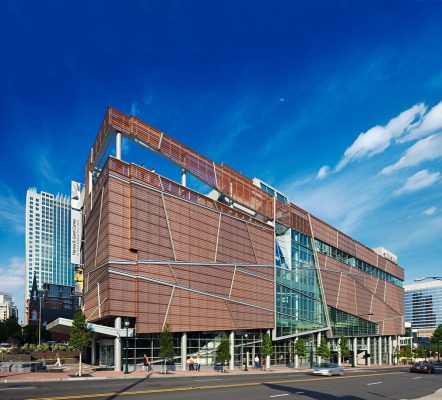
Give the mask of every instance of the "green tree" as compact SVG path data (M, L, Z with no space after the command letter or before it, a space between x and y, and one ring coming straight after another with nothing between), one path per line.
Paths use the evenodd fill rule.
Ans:
M91 340L91 335L90 331L87 326L84 315L81 309L78 309L74 315L72 326L70 331L70 335L69 344L74 350L79 351L79 371L78 375L82 377L82 352L88 348L90 344Z
M303 339L299 339L295 342L294 349L295 355L297 355L300 360L300 364L302 367L302 363L304 359L308 356L308 354L305 341Z
M349 343L347 337L343 336L341 336L339 345L342 359L344 362L351 356L351 352L349 347Z
M0 321L0 341L2 342L9 338L9 333L7 325L5 322L6 321Z
M230 360L231 359L230 346L229 340L227 336L224 334L221 339L221 341L217 349L216 354L216 360L221 363L222 372L224 372L224 364Z
M6 324L8 330L8 334L9 338L14 338L19 340L23 339L21 333L22 329L16 317L12 316L7 319L3 322Z
M38 326L29 324L30 325L26 325L23 329L23 341L27 343L31 343L36 344L38 341ZM52 334L44 328L41 332L41 338L43 341L47 341L52 340Z
M263 365L265 365L267 369L267 357L273 355L273 350L271 338L269 333L266 332L263 337L263 343L261 349L261 353L262 357L266 359L266 361L263 360Z
M415 350L413 351L415 359L416 358L425 358L426 356L426 351L424 347L423 346L419 346L413 349Z
M435 330L430 338L430 342L435 345L437 346L438 352L438 361L440 361L440 345L442 342L442 324L440 324Z
M175 352L174 351L173 339L173 335L170 331L169 325L165 323L163 330L160 334L159 338L160 342L160 347L159 356L164 360L163 367L163 371L167 374L166 362L174 357Z
M320 345L317 350L317 354L318 356L323 358L328 361L329 361L331 353L325 338L322 338L321 341Z
M413 352L411 347L410 345L406 345L402 352L403 357L405 357L406 361L411 360L412 360L413 356Z

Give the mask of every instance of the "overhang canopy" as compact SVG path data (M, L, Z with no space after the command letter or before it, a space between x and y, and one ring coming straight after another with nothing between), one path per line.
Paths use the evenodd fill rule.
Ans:
M96 324L91 323L87 323L87 326L90 330L92 332L114 337L126 337L126 328L122 328L120 329L112 327ZM60 333L69 334L72 326L73 320L64 318L58 318L52 322L46 325L46 329L50 331ZM134 334L134 328L128 328L128 336L133 338Z

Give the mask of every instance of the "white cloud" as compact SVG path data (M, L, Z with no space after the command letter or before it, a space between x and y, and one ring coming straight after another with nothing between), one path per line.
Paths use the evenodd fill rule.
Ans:
M24 299L25 277L25 263L23 258L19 257L11 257L4 265L0 265L0 273L2 277L7 277L7 279L0 280L0 290L11 294L13 302L16 304L19 310L19 318L22 319L24 312Z
M44 179L58 185L62 183L55 172L49 159L45 151L38 151L37 149L36 154L37 154L35 160L34 160L38 170Z
M412 127L416 120L421 118L427 107L421 103L414 106L401 113L396 117L392 119L384 126L374 126L367 131L360 134L350 147L347 148L342 158L336 166L336 171L340 171L348 164L365 158L369 158L386 150L394 139L399 137Z
M440 173L438 172L431 173L427 170L421 170L407 179L403 187L395 191L395 194L399 195L405 192L409 192L419 190L430 186L440 179Z
M23 233L25 229L24 222L25 210L24 205L17 199L9 187L5 185L0 183L0 229L5 230L12 231L18 233Z
M410 129L408 134L399 140L400 142L404 142L421 138L427 136L436 132L442 129L442 102L440 102L424 115L424 117L411 129Z
M433 160L442 157L442 134L436 134L423 139L422 139L406 150L404 154L396 163L386 167L380 172L383 174L389 174L398 170L408 167L417 165L424 161Z
M140 109L137 102L135 102L131 104L130 115L137 116L140 114Z
M321 167L316 176L316 179L321 180L325 178L329 175L330 170L329 166L325 165L326 166Z
M433 206L431 207L430 207L423 211L423 214L426 215L430 216L435 214L437 210L437 207Z

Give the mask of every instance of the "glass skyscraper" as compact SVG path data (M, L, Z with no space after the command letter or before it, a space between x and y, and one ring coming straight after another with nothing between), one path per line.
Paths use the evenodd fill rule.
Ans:
M438 280L433 281L422 282L404 286L405 292L405 321L411 323L412 329L423 330L433 330L440 324L442 324L442 281Z
M59 194L55 195L44 192L38 193L34 187L27 191L26 210L26 279L25 300L29 299L34 274L35 274L38 288L42 288L44 283L74 286L74 266L71 262L70 248L71 244L70 230L71 220L71 202L69 197Z

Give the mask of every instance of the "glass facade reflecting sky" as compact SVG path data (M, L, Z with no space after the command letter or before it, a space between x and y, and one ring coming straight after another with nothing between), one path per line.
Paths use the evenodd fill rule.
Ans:
M429 281L405 286L405 321L411 323L412 329L434 329L440 324L442 324L442 281Z
M326 328L327 325L323 300L320 288L319 279L311 244L311 238L290 228L277 223L276 230L276 247L275 251L276 259L276 337L282 337L298 333L307 332Z

